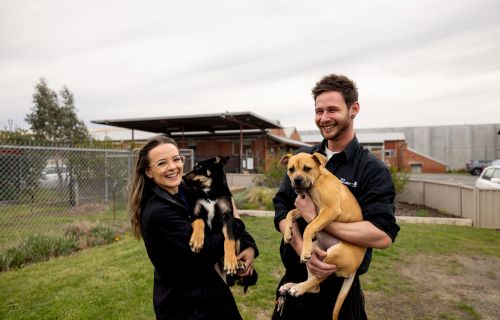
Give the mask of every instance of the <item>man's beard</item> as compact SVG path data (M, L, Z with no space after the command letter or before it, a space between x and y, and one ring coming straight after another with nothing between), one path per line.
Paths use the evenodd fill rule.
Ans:
M328 136L330 137L325 136L332 134L330 133L326 133L326 135L320 127L320 131L323 137L328 140L336 140L349 129L351 124L348 118L343 119L345 120L339 122L335 124L334 128L334 132L333 136Z

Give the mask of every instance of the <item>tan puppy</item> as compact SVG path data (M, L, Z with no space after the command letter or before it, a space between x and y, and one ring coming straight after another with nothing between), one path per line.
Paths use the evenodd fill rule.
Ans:
M361 210L357 201L350 191L329 171L325 167L327 161L326 157L319 153L310 154L306 153L300 153L293 156L287 155L282 158L280 163L287 164L287 173L295 192L299 195L309 194L316 206L317 214L316 218L308 224L303 235L303 246L300 259L304 263L310 259L313 249L313 238L327 225L332 221L349 222L363 221ZM318 236L318 245L328 252L323 262L338 266L335 275L346 278L337 298L333 312L333 320L337 319L341 307L352 285L356 271L363 259L366 248L355 245L339 240L332 244L321 243L323 237ZM300 284L288 283L279 288L282 294L288 293L294 296L299 296L307 292L319 293L319 284L324 280L308 272L308 279ZM292 237L292 229L293 221L301 216L298 209L293 209L286 216L284 242L288 244Z

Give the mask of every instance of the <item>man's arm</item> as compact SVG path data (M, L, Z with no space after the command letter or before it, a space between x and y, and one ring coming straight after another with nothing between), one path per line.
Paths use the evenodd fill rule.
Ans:
M332 222L322 230L327 232L333 236L348 242L361 246L380 249L384 249L388 247L392 244L392 240L389 235L368 221L361 221L352 223ZM303 218L309 223L316 217L316 209L314 203L308 194L303 199L300 195L296 198L295 205L299 210Z

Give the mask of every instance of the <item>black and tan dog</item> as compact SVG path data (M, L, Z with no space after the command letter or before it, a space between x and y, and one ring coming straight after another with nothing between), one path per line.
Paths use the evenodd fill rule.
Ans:
M341 307L352 285L357 270L363 259L366 248L335 239L334 243L321 243L323 238L320 233L322 229L332 221L349 222L362 221L362 213L359 204L348 188L341 183L332 173L325 168L327 158L319 153L309 154L303 152L293 156L287 155L281 159L281 164L287 164L287 173L295 192L299 195L309 194L316 206L317 212L315 219L308 224L304 231L303 238L303 246L300 258L302 262L307 262L311 257L313 249L313 238L318 235L318 245L328 252L323 262L336 265L336 275L345 278L343 284L336 301L333 313L333 320L337 319ZM307 292L319 292L319 285L324 279L309 273L306 281L297 284L293 283L286 283L279 289L282 294L290 294L294 296L299 296ZM286 219L284 242L288 243L292 237L292 225L294 220L300 216L298 209L293 209L287 214Z
M218 156L217 157L198 162L190 172L186 173L183 177L186 184L195 194L195 200L193 213L194 217L192 224L193 232L189 244L193 252L199 252L203 247L205 236L205 225L212 233L222 232L224 236L224 257L222 267L223 272L218 270L229 285L237 283L243 286L246 293L248 286L256 283L257 279L257 274L255 270L251 276L239 278L237 273L245 269L245 265L243 261L238 261L237 256L239 253L239 242L236 238L233 228L233 198L228 186L224 167L227 163L230 157Z

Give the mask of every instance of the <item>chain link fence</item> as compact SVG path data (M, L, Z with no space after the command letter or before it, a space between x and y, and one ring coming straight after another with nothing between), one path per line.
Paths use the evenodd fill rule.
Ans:
M76 221L97 221L113 223L125 223L128 219L126 210L127 196L127 188L133 164L132 152L125 150L47 147L0 145L0 249L4 249L19 240L30 234L58 233L63 231L65 226Z
M129 150L28 146L0 144L0 252L31 234L62 234L67 226L75 222L84 221L109 223L124 228L128 227L128 214L127 210L128 194L128 187L137 153ZM186 157L185 172L193 167L194 161L193 149L181 149L180 153Z

